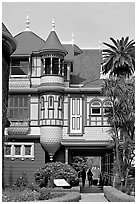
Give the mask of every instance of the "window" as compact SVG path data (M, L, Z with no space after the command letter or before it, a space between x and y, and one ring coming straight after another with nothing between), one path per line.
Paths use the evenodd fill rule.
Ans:
M53 58L52 61L52 74L58 74L59 68L59 58Z
M112 112L112 102L110 101L105 101L103 104L103 124L104 126L108 126L107 117L110 112Z
M62 97L59 96L58 99L58 109L62 109Z
M4 150L5 154L4 152L5 157L14 158L12 159L17 158L30 158L34 159L34 143L28 143L30 142L26 143L10 142L6 142L4 148Z
M93 126L102 126L102 114L101 109L102 111L101 106L101 102L98 100L93 100L90 104L90 116L89 114L90 118L90 125Z
M33 57L32 60L32 77L40 77L41 75L41 58L39 57Z
M99 101L95 101L91 103L91 114L94 115L100 115L101 113L101 103Z
M64 67L64 80L67 81L67 64L65 62Z
M21 58L13 58L15 59L11 59L11 75L28 75L29 67L29 59L27 58L22 59L24 58L19 59Z
M50 74L51 68L51 59L49 58L45 58L45 74Z
M112 102L110 101L105 101L103 104L103 114L106 115L110 112L112 111Z
M14 120L21 121L19 120L24 121L28 121L29 117L29 109L28 98L27 94L26 96L19 95L13 96L11 95L9 98L9 103L8 112L9 118L11 121Z
M41 110L44 110L45 109L44 98L42 95L41 100Z
M49 109L53 109L54 107L54 100L53 96L49 96L48 101L48 105Z

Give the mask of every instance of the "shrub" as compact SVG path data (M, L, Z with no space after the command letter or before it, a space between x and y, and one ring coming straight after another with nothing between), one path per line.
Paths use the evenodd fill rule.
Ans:
M28 184L28 179L25 172L24 172L21 177L18 178L15 184L17 187L26 187Z
M43 189L42 187L39 191L40 193L39 200L47 200L51 198L51 195L50 190L43 187Z
M20 189L13 189L15 190L11 189L5 190L2 195L2 201L5 202L20 202L31 201L35 201L39 199L40 193L39 193L35 191L30 191L32 190L25 188L27 189L25 189L21 191Z
M44 181L46 181L54 179L65 179L71 186L75 186L78 185L79 180L78 177L78 173L69 165L59 162L53 162L45 164L45 166L39 169L35 172L35 180L37 184L39 184L40 187L45 186L46 188L47 182Z

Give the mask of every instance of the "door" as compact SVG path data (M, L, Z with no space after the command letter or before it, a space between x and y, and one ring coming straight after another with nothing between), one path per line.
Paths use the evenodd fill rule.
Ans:
M71 98L70 101L70 134L82 134L82 98Z

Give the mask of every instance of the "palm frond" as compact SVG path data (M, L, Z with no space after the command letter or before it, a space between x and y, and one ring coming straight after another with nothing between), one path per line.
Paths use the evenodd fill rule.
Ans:
M109 47L113 50L116 51L117 50L116 47L113 46L107 43L103 42L103 44L107 45Z

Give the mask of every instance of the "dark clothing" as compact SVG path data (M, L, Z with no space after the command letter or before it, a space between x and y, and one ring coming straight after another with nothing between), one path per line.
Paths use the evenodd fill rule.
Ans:
M93 174L90 169L89 169L87 173L88 180L89 182L89 186L92 186L92 181L93 179L92 178Z
M85 184L86 174L86 171L83 169L81 173L82 181L82 185L84 188Z

